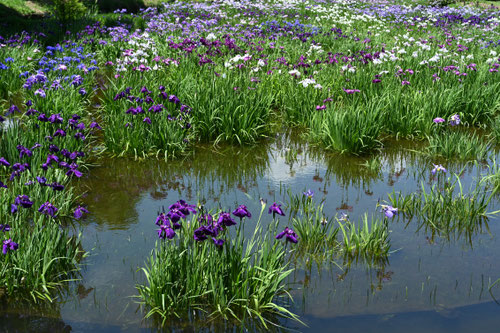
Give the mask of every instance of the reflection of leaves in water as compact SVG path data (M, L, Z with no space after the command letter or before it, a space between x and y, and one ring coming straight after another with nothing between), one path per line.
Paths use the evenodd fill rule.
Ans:
M51 303L47 302L40 302L36 303L25 301L15 301L11 300L8 302L0 298L0 332L46 332L63 333L72 331L72 327L65 324L61 318L60 309L60 305L56 302Z
M193 156L185 159L166 162L157 160L145 162L122 159L101 160L101 166L91 170L90 175L80 186L82 191L89 191L84 200L98 223L111 223L116 228L125 228L136 220L137 214L134 209L142 194L149 191L151 197L156 200L161 200L167 197L169 191L175 191L188 200L195 194L204 193L207 197L197 198L203 201L212 200L219 197L229 189L236 187L246 193L251 188L256 186L256 179L261 178L269 166L269 144L263 144L258 147L223 147L216 151L210 146L200 147L194 152Z
M77 290L78 298L81 300L86 298L94 289L95 288L85 288L85 286L81 284L79 284L77 288Z

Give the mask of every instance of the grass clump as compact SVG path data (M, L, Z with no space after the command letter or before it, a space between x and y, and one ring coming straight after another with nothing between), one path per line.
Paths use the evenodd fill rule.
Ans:
M355 258L361 258L375 260L387 258L390 249L389 234L388 226L386 222L377 218L371 217L370 222L367 214L364 214L360 221L356 224L346 219L343 221L337 220L340 226L342 239L343 241L341 246L345 256L350 259Z
M369 112L359 108L342 111L339 110L325 114L321 114L312 120L311 133L312 140L321 142L326 148L343 153L347 153L357 155L361 155L374 150L381 146L381 142L378 139L383 128L379 111L374 110Z
M393 193L389 194L389 202L400 210L406 218L411 219L415 217L421 218L422 224L419 229L423 227L439 235L447 236L454 233L459 236L463 234L470 235L481 229L483 223L487 222L488 217L499 212L489 212L488 207L494 193L490 191L484 186L485 182L476 182L468 193L464 191L458 174L445 178L442 171L436 182L427 190L422 182L421 191L409 194Z
M483 141L477 134L458 131L450 132L446 131L446 132L428 137L429 145L426 152L431 156L443 157L449 159L474 160L486 160L489 154L490 147L489 143Z
M10 231L6 232L0 240L6 241L10 240L18 245L17 250L8 250L6 254L0 256L0 289L4 289L7 294L19 298L28 297L36 302L38 299L52 301L54 293L66 283L78 277L78 266L84 253L78 236L70 236L68 230L61 229L59 225L48 220L43 216L35 216L32 221L23 223L15 222L10 227Z
M209 313L208 317L221 316L226 319L241 321L249 317L258 318L264 326L268 325L268 313L296 319L298 318L281 305L278 300L288 295L284 282L291 270L287 269L286 252L282 242L275 240L276 225L272 223L265 231L260 223L265 206L263 205L253 236L249 239L245 239L242 217L251 215L244 205L239 207L232 213L240 218L240 223L236 228L235 235L230 235L229 226L237 224L229 213L219 212L213 215L203 210L198 214L193 215L191 221L179 220L173 216L184 213L194 212L194 208L181 201L169 207L169 212L160 214L156 223L160 225L159 236L166 239L157 243L146 266L142 269L146 277L146 283L137 286L142 303L149 309L146 317L157 316L163 319L163 324L171 316L179 317L191 310L203 315Z

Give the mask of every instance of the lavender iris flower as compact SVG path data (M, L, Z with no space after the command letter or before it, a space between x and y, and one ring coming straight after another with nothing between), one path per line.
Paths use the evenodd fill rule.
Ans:
M346 94L351 94L358 93L361 91L358 89L343 89Z
M308 199L312 199L314 195L314 192L310 189L309 189L305 192L303 192L303 195L307 197Z
M44 90L40 88L41 89L36 90L34 94L36 96L40 96L42 98L46 98L46 94Z
M453 126L459 125L461 121L459 116L460 115L456 114L452 116L451 115L450 121L450 125Z
M18 248L18 244L12 241L13 240L9 238L8 240L4 240L3 243L3 249L2 251L5 256L8 252L9 251L16 251Z
M435 123L442 123L446 121L442 118L438 117L436 118L434 118L433 121Z
M285 227L285 228L282 232L277 235L276 234L276 239L280 239L284 237L284 236L286 237L286 241L294 243L297 243L298 241L296 233L291 229L287 227Z
M381 205L381 212L383 212L387 218L391 218L398 213L398 209L388 205Z
M436 172L440 172L441 171L445 173L447 172L447 168L446 170L442 165L434 165L433 163L434 167L431 172L434 176L436 173Z

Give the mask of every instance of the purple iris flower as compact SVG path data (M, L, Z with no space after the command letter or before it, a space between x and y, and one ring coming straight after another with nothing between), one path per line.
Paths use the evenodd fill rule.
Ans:
M273 216L273 220L274 219L276 214L283 216L285 216L285 214L281 208L281 205L276 204L278 203L273 203L269 208L269 209L268 213L271 214L272 212Z
M170 95L168 99L170 103L171 102L177 104L181 103L180 102L180 100L177 96L173 95Z
M146 86L143 86L140 91L142 93L149 94L152 92L148 90Z
M0 224L0 231L5 232L7 232L11 230L11 228L9 224Z
M222 247L224 243L224 239L220 239L212 238L213 241L215 245L216 246L220 248Z
M7 185L5 185L1 180L0 182L0 188L8 188Z
M82 176L82 172L77 169L78 168L78 164L74 163L72 163L69 165L69 169L66 173L67 176L76 175L74 176L78 177L78 178Z
M0 157L0 164L4 166L8 166L6 167L10 166L10 164L4 157Z
M79 132L75 133L74 137L78 139L82 139L80 140L85 141L86 137L85 136L82 132Z
M437 172L441 172L441 171L445 173L447 172L447 168L446 170L442 165L434 165L433 163L434 167L431 172L434 176L436 173Z
M41 114L36 118L40 121L45 122L49 121L49 118L43 113Z
M51 123L63 123L64 119L62 117L60 113L56 113L58 114L53 114L48 118Z
M35 109L31 108L27 110L25 114L27 115L25 116L31 116L36 114L39 112Z
M436 118L434 118L433 121L435 123L442 123L446 121L442 118L438 117Z
M3 243L3 251L2 251L5 256L8 252L9 251L16 251L18 248L18 244L12 241L13 240L9 238L8 240L4 240Z
M39 184L44 185L46 185L47 179L44 177L37 176L36 178Z
M47 185L49 186L55 191L60 191L64 190L65 186L56 182L51 183L53 184Z
M47 156L46 163L44 164L50 165L53 163L51 162L59 163L59 157L53 154L48 154Z
M151 119L149 117L145 117L143 120L144 123L151 124Z
M176 233L170 226L163 224L161 226L160 224L160 229L157 230L159 238L162 239L172 239L175 235Z
M75 209L74 214L74 218L78 220L82 217L84 213L89 213L89 212L86 208L79 206Z
M21 206L24 208L30 208L33 204L33 203L27 195L19 195L19 196L15 198L14 204L18 206L20 205Z
M231 216L229 212L221 212L219 215L218 221L217 221L219 225L228 226L236 225L236 223L232 217Z
M86 91L83 87L79 89L78 93L82 96L86 95L87 93Z
M183 200L180 200L175 203L169 206L169 210L177 209L183 214L187 216L190 212L194 214L196 214L195 206L187 203Z
M97 122L93 122L88 126L92 129L95 128L100 130L102 129L98 123Z
M30 168L28 163L20 164L22 163L14 163L12 166L13 171L9 179L12 181L14 178Z
M5 115L8 116L14 113L14 112L18 112L18 113L20 112L19 108L15 105L13 104L7 111Z
M39 207L38 212L42 213L43 214L48 215L52 217L54 217L58 210L54 205L49 202L45 202Z
M53 137L55 137L59 136L64 137L66 136L66 132L62 129L58 129L54 132Z
M247 216L245 217L251 218L251 213L250 213L245 205L240 205L239 207L232 212L232 214L240 218L240 221L243 217Z
M387 218L391 218L396 215L397 215L398 211L398 208L395 208L391 206L387 205L381 205L381 212L383 212Z
M203 241L207 239L207 237L205 233L206 227L204 226L202 226L200 227L194 231L194 239L197 241Z
M46 98L46 94L44 90L40 88L41 89L36 90L34 94L36 96L40 96L42 98Z
M276 234L276 239L280 239L284 237L285 235L287 242L297 243L298 241L296 233L291 229L287 227L285 227L285 228L282 232L277 235Z
M25 147L21 145L17 145L17 150L20 152L19 157L20 158L22 158L24 156L32 157L32 151Z
M55 153L59 152L60 150L60 149L57 145L51 144L49 146L49 151Z
M157 217L155 223L156 224L159 226L163 224L169 224L169 219L164 213L160 213Z
M167 217L174 223L177 223L181 218L185 218L186 215L180 210L177 208L173 208L167 213Z

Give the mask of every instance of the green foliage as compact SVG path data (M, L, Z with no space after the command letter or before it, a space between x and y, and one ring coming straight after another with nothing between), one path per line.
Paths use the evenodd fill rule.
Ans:
M198 242L193 239L194 230L200 226L199 215L194 215L190 222L184 221L174 240L158 241L146 266L142 269L146 277L146 283L137 286L142 302L148 309L147 317L156 316L163 318L163 324L172 316L181 317L190 310L202 315L208 310L211 317L216 316L239 321L247 317L257 318L266 328L268 324L266 314L274 314L296 319L295 315L276 303L276 299L288 296L284 282L292 270L287 270L286 253L282 242L275 240L276 224L271 224L266 230L261 227L260 220L266 205L263 205L253 236L249 239L244 239L243 221L239 226L235 236L231 237L228 232L224 236L225 243L220 249L210 240Z
M348 220L343 221L337 220L339 224L343 241L342 248L344 254L348 259L359 258L367 259L373 261L385 260L387 258L390 249L388 225L386 220L381 220L372 216L369 223L368 214L364 214L360 221L357 224Z
M66 23L79 18L83 16L86 12L86 8L84 4L79 0L53 0L53 13L61 22Z
M459 131L445 131L428 137L429 145L426 152L431 156L438 156L450 159L473 160L486 160L489 154L490 146L488 142L484 142L477 134L469 132Z
M70 236L69 230L61 229L59 225L42 215L37 215L32 220L16 219L11 225L12 230L4 235L19 244L19 249L15 251L10 251L5 255L0 255L0 289L4 289L8 295L18 298L30 298L35 301L39 299L51 301L54 295L65 283L78 277L79 263L84 254L78 236Z
M327 149L331 149L343 153L348 153L358 155L370 152L379 147L381 143L378 139L382 129L382 120L380 110L367 111L360 108L356 108L343 111L336 111L318 115L312 120L311 137L322 143Z
M393 192L387 196L391 205L398 208L405 218L410 220L414 217L418 217L422 223L419 228L425 227L426 230L430 230L433 234L448 237L452 234L469 236L476 232L481 230L483 224L487 221L488 217L499 212L488 212L488 206L493 196L494 192L490 192L486 186L484 181L476 182L467 194L464 190L458 174L454 174L452 177L444 178L444 175L440 174L437 182L432 185L430 189L426 189L422 182L421 191L409 194L405 194Z

